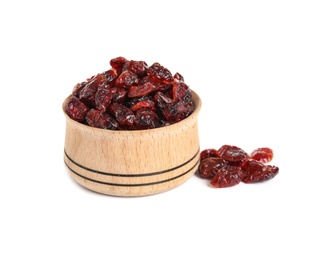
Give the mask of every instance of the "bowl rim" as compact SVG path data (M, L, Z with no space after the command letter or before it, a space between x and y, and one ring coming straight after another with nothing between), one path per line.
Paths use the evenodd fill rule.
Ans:
M66 118L66 119L80 127L82 127L87 130L91 130L96 131L102 133L123 134L139 134L148 132L149 133L154 132L158 132L162 130L171 130L171 128L176 128L184 124L189 120L192 118L197 117L199 112L200 112L202 104L200 96L194 91L191 88L192 95L192 99L194 103L194 111L189 116L178 122L166 126L154 128L153 129L131 130L118 130L104 129L90 126L79 122L74 120L68 116L64 109L65 103L67 99L71 96L71 94L66 97L62 104L62 110Z

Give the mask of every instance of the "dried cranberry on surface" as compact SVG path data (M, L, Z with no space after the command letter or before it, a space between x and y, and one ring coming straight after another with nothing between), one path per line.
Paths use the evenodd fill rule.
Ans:
M242 167L243 172L244 170L247 174L243 177L242 182L247 183L253 183L265 181L275 177L278 173L280 169L276 166L266 165L258 161L252 159L247 161L246 162Z
M271 161L273 158L273 150L267 147L262 147L264 148L258 148L253 151L250 155L250 159L251 158L255 160L259 161L263 163L267 163Z
M219 156L219 157L231 162L236 162L244 160L247 158L247 153L242 149L238 147L229 145L224 145L218 150Z
M242 170L238 167L234 166L224 166L218 171L212 179L210 183L213 187L220 188L232 187L240 183L243 175L244 175Z
M204 149L204 150L200 152L200 161L202 161L207 158L212 157L218 157L219 159L219 155L217 150L215 149Z
M219 170L225 166L228 166L228 162L227 162L223 159L214 157L211 157L207 158L202 161L201 162L198 168L198 173L200 177L210 179L214 177L214 176L218 171Z
M198 168L198 173L200 177L209 179L212 177L210 182L211 186L218 188L230 187L239 184L240 182L249 183L255 183L265 181L275 177L279 172L279 168L275 166L264 164L271 161L273 157L272 149L268 148L260 148L256 149L251 153L251 157L242 149L236 146L224 145L219 150L213 149L206 149L200 152L200 164ZM223 160L225 163L218 167L214 167L216 161Z

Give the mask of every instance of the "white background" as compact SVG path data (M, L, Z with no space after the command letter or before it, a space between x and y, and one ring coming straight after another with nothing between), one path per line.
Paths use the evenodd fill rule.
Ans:
M178 1L33 1L2 1L0 5L1 139L0 219L1 259L192 259L316 259L331 259L330 189L330 130L330 96L327 92L331 83L331 10L329 1L296 1L292 0L262 1ZM145 60L149 65L157 61L172 71L181 73L190 87L200 95L203 105L199 118L201 149L218 148L224 144L236 145L249 152L256 148L266 146L273 149L275 156L272 164L279 166L281 172L271 181L256 185L242 184L226 189L212 189L206 181L194 176L178 188L158 195L134 198L122 198L100 195L82 188L71 179L64 166L63 158L65 119L61 109L62 102L75 84L109 68L109 60L118 56L136 60Z

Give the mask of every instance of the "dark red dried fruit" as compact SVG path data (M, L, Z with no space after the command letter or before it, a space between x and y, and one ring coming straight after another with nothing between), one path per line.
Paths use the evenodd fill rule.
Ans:
M234 166L224 166L218 171L212 179L210 183L213 187L218 188L232 187L240 183L242 178L243 174L242 170L238 167Z
M246 173L242 179L242 182L247 183L253 183L265 181L275 177L278 173L279 172L279 168L275 166L268 165L264 165L264 164L258 161L251 159L247 161L246 161L244 165L241 167L243 171L247 172Z
M109 70L108 70L102 73L104 74L107 79L107 84L111 86L113 86L114 83L118 75L117 74L116 70L115 69L111 69Z
M160 111L164 110L167 105L173 103L173 100L165 95L165 94L161 92L157 92L154 96L154 100L157 107Z
M65 104L64 106L64 110L69 117L74 120L78 122L80 122L84 121L86 115L89 110L89 108L82 102L76 97L74 95L70 95L67 99Z
M182 102L185 104L189 103L191 100L192 99L192 95L191 91L187 85L182 81L175 79L172 84L173 86L173 98L175 102Z
M122 104L116 103L112 103L111 105L110 103L109 110L110 112L115 118L121 126L131 126L133 125L135 116L133 112L128 108Z
M198 170L200 177L205 178L213 177L210 182L212 186L217 188L230 187L236 185L241 181L245 183L254 183L268 180L274 177L279 173L279 168L276 166L266 165L262 162L269 162L273 156L272 149L268 148L259 148L253 151L252 155L262 161L260 161L250 158L246 152L239 147L227 145L223 145L217 152L215 149L205 149L200 154L200 164ZM213 168L216 163L215 160L222 160L225 162L223 166L217 167L217 171Z
M105 112L107 108L111 102L112 98L112 91L110 85L106 84L100 86L99 87L95 95L95 105L96 109L101 110L99 111Z
M140 97L145 96L156 90L156 86L149 82L147 82L142 85L136 86L132 86L129 91L128 93L128 97L132 98L136 97Z
M179 122L180 121L186 118L194 111L194 107L193 103L185 104L181 102L172 102L174 103L167 104L162 112L168 122L173 123Z
M148 66L146 62L142 61L136 61L130 60L126 65L126 69L136 74L140 77L143 77L147 75L147 70Z
M128 61L126 58L122 57L116 57L118 58L114 58L110 60L110 63L111 67L115 69L118 75L120 75L122 72L122 70L124 66Z
M72 91L72 95L77 96L75 97L79 98L80 92L85 86L86 84L86 82L81 82L83 83L79 83L75 85Z
M85 104L90 107L95 107L95 95L99 87L99 86L103 85L107 83L107 79L105 75L101 74L99 74L94 77L91 78L81 90L79 95L79 99Z
M219 170L225 166L228 166L228 161L227 163L224 159L212 157L208 157L210 158L207 158L202 161L201 162L199 166L198 171L199 176L203 178L212 179L214 176L218 171Z
M250 155L251 158L255 160L259 161L263 163L267 163L271 161L273 158L273 150L269 148L265 147L261 148L259 148L254 150Z
M72 91L72 95L79 101L87 107L82 107L81 103L77 103L77 108L67 109L67 113L78 121L85 123L85 118L88 110L93 109L87 117L90 125L96 127L107 128L107 124L108 116L117 122L118 126L116 129L121 130L126 130L147 129L165 126L176 123L189 116L195 110L191 91L186 83L184 83L184 78L181 74L177 73L173 76L169 70L156 62L149 67L146 62L140 61L128 60L121 56L110 60L111 68L101 73L95 75L76 85Z
M137 85L139 80L137 74L134 73L130 71L126 70L120 74L116 80L114 85L117 87L122 87L129 88L130 86Z
M120 87L114 87L111 89L112 95L112 101L110 102L117 103L123 103L125 99L127 96L128 91L124 88Z
M92 109L87 113L86 117L86 121L88 125L93 127L105 129L109 129L114 130L118 128L118 124L115 119L112 118L108 113L99 111L100 110Z
M175 72L174 79L176 79L184 82L184 78L181 74L177 72L176 74Z
M138 102L130 108L131 110L135 112L136 111L142 109L148 109L152 111L155 111L155 106L153 101L149 100L143 100L145 101L140 101Z
M216 158L218 157L219 159L219 155L217 150L215 149L207 149L203 150L200 154L200 161L202 161L207 158L212 157L216 157Z
M136 115L134 121L135 128L140 130L145 129L149 129L156 128L160 126L160 122L158 117L155 112L152 111L147 109L141 109L136 112Z
M219 157L224 159L230 162L240 162L246 160L248 155L247 154L244 150L238 147L229 145L224 145L218 150L219 156Z
M165 68L158 63L154 63L154 64L150 66L147 70L147 74L152 78L163 83L170 83L173 81L173 77L170 71L166 68Z

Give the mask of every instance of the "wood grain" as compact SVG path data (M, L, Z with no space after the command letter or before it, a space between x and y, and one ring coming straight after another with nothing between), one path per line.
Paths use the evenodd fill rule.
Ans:
M198 95L192 91L195 110L189 117L173 125L149 130L127 131L106 130L90 127L72 120L64 112L66 119L66 129L64 151L64 160L70 174L75 181L86 188L100 193L117 196L142 196L154 194L166 191L176 187L186 181L196 172L198 166L200 148L198 130L198 115L201 108L201 101Z

